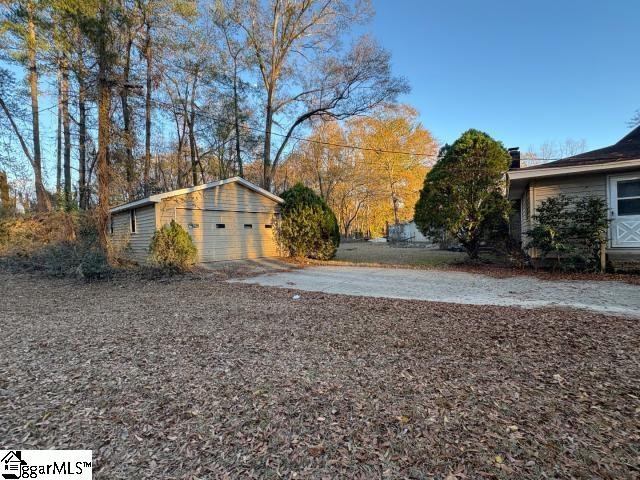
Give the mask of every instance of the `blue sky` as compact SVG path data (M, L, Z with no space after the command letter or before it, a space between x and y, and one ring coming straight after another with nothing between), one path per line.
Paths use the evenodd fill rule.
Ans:
M442 142L450 142L468 128L478 128L503 141L507 147L518 146L523 150L547 141L563 141L567 138L585 139L589 150L614 143L629 130L627 123L636 109L640 109L640 0L372 0L377 14L367 30L392 53L395 73L406 77L412 86L412 93L402 99L420 111L424 125Z
M548 141L561 142L568 138L586 141L589 150L614 143L630 130L627 123L640 105L640 0L372 0L376 12L371 23L355 29L354 33L368 32L392 53L394 73L406 77L413 91L401 100L420 110L422 122L441 143L454 141L468 127L483 130L509 147L518 146L524 151ZM42 114L42 143L47 156L45 169L50 184L54 175L54 159L56 118L54 110ZM43 94L40 107L44 109L52 105L52 96ZM40 88L51 94L52 85L43 81Z

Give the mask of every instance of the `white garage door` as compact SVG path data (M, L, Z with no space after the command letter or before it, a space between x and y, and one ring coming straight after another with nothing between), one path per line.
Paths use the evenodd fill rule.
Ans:
M176 221L182 225L190 234L198 250L199 261L215 261L279 256L274 230L274 214L267 213L215 211L177 208L176 213Z

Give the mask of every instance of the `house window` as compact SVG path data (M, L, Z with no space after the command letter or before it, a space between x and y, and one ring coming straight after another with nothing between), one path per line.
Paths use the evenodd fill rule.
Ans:
M136 213L136 209L132 209L131 211L130 209L130 232L132 233L136 233L137 229Z
M226 225L222 223L218 223L217 225L216 223L216 229L222 229L226 228Z
M617 182L618 206L617 204L618 215L623 216L640 215L640 179L635 179L631 180L626 180Z
M244 224L244 229L252 229L253 227L253 225L251 224Z
M265 224L265 229L271 229L272 227L272 225L270 224Z

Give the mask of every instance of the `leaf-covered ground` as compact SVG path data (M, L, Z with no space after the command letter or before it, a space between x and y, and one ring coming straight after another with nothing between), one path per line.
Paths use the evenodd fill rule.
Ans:
M582 312L459 305L349 297L303 292L300 299L292 299L294 292L248 285L233 285L201 277L167 281L120 280L90 285L25 275L0 274L0 438L3 448L92 448L95 478L382 478L638 478L640 474L640 331L638 321Z

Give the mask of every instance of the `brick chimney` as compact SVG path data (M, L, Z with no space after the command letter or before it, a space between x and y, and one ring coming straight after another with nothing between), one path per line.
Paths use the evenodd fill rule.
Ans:
M521 166L520 154L519 147L515 147L513 148L509 148L508 151L511 157L511 160L510 169L519 169Z

